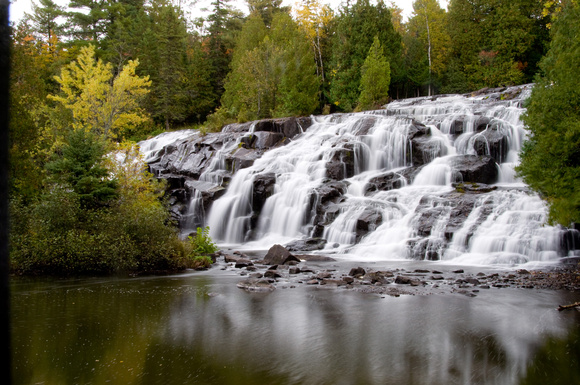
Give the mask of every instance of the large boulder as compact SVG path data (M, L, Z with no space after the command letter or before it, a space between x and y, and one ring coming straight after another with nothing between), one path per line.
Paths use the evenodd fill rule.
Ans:
M308 239L296 240L289 243L285 246L287 250L292 251L308 251L323 250L327 242L324 238L309 238Z
M452 168L460 178L462 182L470 182L477 183L492 184L496 182L498 177L498 168L496 163L493 158L489 156L467 155L460 155L453 158L450 163Z
M277 243L276 245L272 246L269 250L264 258L263 263L267 265L282 265L291 261L300 262L300 259L291 254L287 249Z

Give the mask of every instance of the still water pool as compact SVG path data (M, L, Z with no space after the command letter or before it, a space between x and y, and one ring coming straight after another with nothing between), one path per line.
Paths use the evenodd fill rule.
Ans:
M578 332L580 317L577 311L557 312L557 305L580 301L580 294L541 290L501 289L482 290L474 299L457 294L421 296L383 297L338 289L331 290L305 286L278 290L270 293L248 293L237 288L238 276L213 271L158 277L62 279L12 279L13 375L16 384L454 384L481 384L556 383L560 379L566 383L580 378Z

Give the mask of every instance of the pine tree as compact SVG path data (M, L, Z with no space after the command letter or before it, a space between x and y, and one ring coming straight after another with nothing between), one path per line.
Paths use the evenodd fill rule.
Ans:
M43 36L44 39L50 46L63 32L64 27L57 22L57 18L64 15L64 7L59 6L51 0L39 0L40 6L33 2L32 7L32 14L28 15L33 25L34 30L38 33Z
M105 153L105 143L101 138L84 129L72 131L67 135L66 142L61 151L54 160L48 163L46 167L52 177L54 183L71 187L78 198L83 209L97 208L109 204L117 195L117 184L115 180L110 178L108 170L103 165L103 160Z
M390 79L390 66L385 57L378 37L375 37L372 45L361 69L360 95L358 101L358 109L363 110L376 108L387 102Z
M401 36L394 30L391 13L382 0L378 1L376 5L371 5L370 0L357 0L356 4L344 6L335 20L332 53L332 69L330 89L331 100L341 109L347 111L352 110L357 103L359 95L360 77L360 69L373 42L374 36L378 36L383 45L385 57L391 66L392 90L396 92L398 85L404 81L404 70L402 64L402 55Z

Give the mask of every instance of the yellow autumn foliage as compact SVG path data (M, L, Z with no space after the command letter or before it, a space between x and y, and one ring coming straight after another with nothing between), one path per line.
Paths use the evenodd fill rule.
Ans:
M74 130L87 129L109 139L118 140L123 138L125 131L147 121L148 117L140 107L140 101L148 94L151 83L148 76L140 77L136 75L135 70L139 63L139 60L130 60L122 69L118 75L114 77L112 65L95 59L95 47L90 45L82 48L77 60L66 66L61 71L61 75L53 77L60 86L61 90L60 94L47 96L72 113L72 126Z

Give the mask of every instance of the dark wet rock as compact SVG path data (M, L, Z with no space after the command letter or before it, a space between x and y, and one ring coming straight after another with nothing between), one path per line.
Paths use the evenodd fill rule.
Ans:
M324 248L326 244L326 239L320 238L310 238L308 239L300 240L296 240L289 243L285 245L286 249L290 251L312 251L325 249Z
M459 270L454 270L453 273L457 274L464 273L464 270L462 269L457 269Z
M248 149L242 147L238 149L226 159L226 164L229 170L233 173L237 172L241 169L246 168L252 166L255 160L261 157L262 154L256 150Z
M372 284L380 283L378 284L386 284L390 283L390 281L385 273L380 271L376 271L378 272L371 272L367 273L364 277L365 280L369 280Z
M332 262L336 261L334 258L322 255L309 255L297 254L296 257L300 259L298 260L303 260L313 262ZM303 270L304 272L304 267Z
M496 182L498 177L498 171L496 163L490 156L466 155L459 155L452 158L451 163L452 168L460 177L460 181L465 182L492 184Z
M326 279L331 278L333 274L332 273L327 271L323 271L323 272L318 273L316 277L318 279Z
M262 208L267 198L273 195L274 191L274 187L276 182L276 177L274 173L267 173L265 174L260 174L255 176L253 180L252 205L252 210L259 212Z
M187 180L185 183L185 187L188 193L189 198L194 195L195 191L201 193L202 202L203 210L208 211L214 201L224 195L226 191L225 187L212 183L203 181L191 180Z
M329 161L325 164L326 170L326 176L331 179L339 181L354 176L354 153L352 149L346 148L336 148L334 152Z
M352 277L355 277L364 276L366 273L365 269L361 267L357 267L355 268L351 268L351 269L348 275Z
M237 284L237 287L245 290L249 292L268 292L273 291L277 288L268 281L263 279L250 278L245 280L241 281Z
M343 182L334 181L330 181L315 189L316 194L320 203L325 204L331 201L335 202L337 198L342 197L346 193L348 186Z
M258 273L253 273L248 276L251 278L256 278L258 279L263 278L264 275L262 273L256 272Z
M264 277L267 278L279 278L283 276L276 271L274 270L268 270L264 272Z
M285 137L290 139L302 133L302 131L308 129L312 123L311 118L301 118L291 117L289 118L271 119L267 119L254 122L255 123L254 132L258 132L263 131L280 133Z
M226 254L224 257L226 263L236 263L240 258L240 256Z
M410 284L411 282L411 278L406 276L398 275L397 277L396 275L395 282L397 284Z
M465 278L465 282L469 283L473 285L479 285L481 283L478 279L471 277L467 277L469 278Z
M475 136L473 144L474 149L478 155L488 155L492 157L496 163L500 163L504 162L506 158L510 147L508 137L501 130L489 128Z
M340 286L344 286L348 284L345 281L337 279L324 279L319 283L322 285Z
M291 267L290 267L288 272L290 273L288 274L293 274L293 275L301 273L301 269L299 267L293 266Z
M354 282L354 278L351 276L344 276L343 275L342 280L348 284L352 284Z
M422 212L417 222L416 228L419 236L424 237L431 235L432 228L439 220L442 215L446 215L450 210L449 207L431 207L421 208L419 207L417 211Z
M241 258L235 261L235 268L242 268L250 266L253 266L253 263L248 259Z
M445 278L441 275L434 275L429 279L434 280L442 280Z
M367 195L373 192L378 191L387 191L400 188L407 184L409 182L403 174L399 172L388 172L388 173L374 177L365 185L364 190L364 194Z
M293 255L286 249L282 246L277 244L271 247L265 257L263 263L267 265L282 265L290 261L295 261L300 262L300 260Z
M442 156L447 155L446 147L441 139L432 137L429 135L416 137L412 141L412 163L415 167L427 164L434 160L436 158Z
M371 128L373 128L377 121L377 117L371 116L364 116L363 118L357 121L353 131L355 135L360 136L368 135Z
M242 147L249 149L253 149L264 150L272 148L278 146L283 141L284 137L283 133L261 131L259 132L255 132L245 136L241 139Z
M382 222L382 215L379 211L367 207L359 217L356 224L356 233L357 241L363 237L370 232L375 230Z

